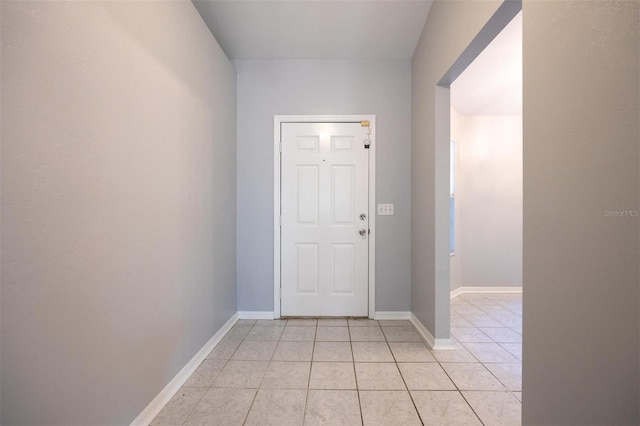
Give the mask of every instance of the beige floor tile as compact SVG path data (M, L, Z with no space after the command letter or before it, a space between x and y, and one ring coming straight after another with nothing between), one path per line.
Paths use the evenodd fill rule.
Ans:
M450 330L452 336L455 337L457 341L462 342L493 342L492 339L477 328L459 327L451 327Z
M353 360L350 342L316 342L315 344L313 356L313 361L319 361L352 362Z
M501 303L501 306L510 311L520 316L522 316L523 312L522 302L520 301L515 301L511 302Z
M216 345L206 358L209 359L220 359L225 360L230 359L233 354L242 341L240 340L230 340L224 339Z
M432 353L423 342L388 342L396 362L436 362L436 360Z
M379 327L379 325L378 321L370 319L364 318L349 318L348 323L349 327Z
M258 388L267 370L269 363L268 361L228 361L223 369L213 383L211 387L236 388Z
M413 327L399 327L381 326L387 341L421 341L420 337Z
M380 320L378 321L381 327L413 327L410 321L408 320Z
M522 358L522 344L520 343L500 343L499 345L501 346L519 360L523 359Z
M351 341L355 342L356 341L386 341L385 337L380 327L373 327L351 326L350 331Z
M438 362L479 362L462 344L458 343L453 343L454 350L437 350L431 351Z
M185 383L184 386L191 387L209 387L223 368L226 363L226 360L221 360L205 359Z
M310 426L317 426L321 425L334 426L353 426L362 424L361 418L359 401L357 391L353 390L309 390L307 400L304 424Z
M292 390L260 389L250 410L246 420L245 425L251 425L262 426L269 425L282 426L286 425L289 426L302 425L303 422L307 390Z
M406 390L406 387L395 363L355 363L357 383L358 389L363 390Z
M500 327L506 326L512 329L520 334L522 333L522 318L517 315L514 314L510 315L493 315L492 317L494 318L502 324Z
M452 314L450 320L450 326L453 327L473 327L473 325L461 316L456 314Z
M469 294L463 294L458 296L451 300L451 306L470 306L468 305L474 306L473 303L474 300L468 298Z
M502 323L485 313L478 314L462 314L463 317L468 321L475 327L505 327Z
M512 391L522 391L522 368L521 363L512 363L510 364L486 364L486 368L499 380L503 383L506 388Z
M521 402L513 395L509 392L498 392L464 391L462 393L465 398L485 425L504 425L515 426L521 424Z
M305 389L308 387L311 362L280 362L272 361L269 366L260 386L261 388L284 389Z
M406 426L421 425L421 422L413 403L407 391L359 391L360 401L363 421L365 426L386 426L399 425Z
M499 305L495 304L487 308L482 307L482 308L485 312L486 313L495 318L497 317L495 316L510 316L515 314L511 311Z
M466 294L462 294L458 296L451 300L451 306L463 304L469 304L469 302L467 302L465 298Z
M275 361L311 361L313 352L314 342L296 342L280 341L277 346L272 358Z
M235 324L225 336L225 339L232 340L243 340L253 326L248 324Z
M494 302L487 300L488 301L478 302L474 302L473 304L480 309L489 314L496 312L496 313L504 310L505 309L498 304Z
M276 424L280 425L303 424L357 425L362 423L391 425L419 423L418 411L424 424L479 425L478 415L485 424L520 424L522 388L521 295L464 294L451 301L453 351L431 351L409 321L332 318L280 320L239 320L151 424L165 426L180 424Z
M273 341L256 341L244 340L234 353L231 359L234 360L270 360L277 346L277 342Z
M471 408L458 391L411 391L411 395L420 416L425 426L456 425L481 426L482 424Z
M505 388L486 367L479 363L443 363L441 365L459 390L485 390L489 391L506 390Z
M482 310L475 306L470 304L462 304L458 305L451 305L451 311L456 314L460 315L466 318L468 314L469 315L487 315Z
M293 320L289 320L289 324L285 328L281 336L281 341L314 341L316 333L316 327L299 326L295 325L290 325Z
M456 390L455 386L438 363L398 363L398 367L401 372L408 389L411 390Z
M356 389L356 384L354 367L353 363L347 362L313 362L311 368L311 374L309 384L309 389Z
M487 302L489 300L485 294L475 293L467 293L462 296L463 300L475 305L477 303Z
M316 333L316 341L348 341L350 340L348 327L344 326L344 327L324 327L318 326Z
M348 320L345 318L338 318L334 319L330 318L320 318L322 319L318 319L318 324L317 322L318 327L335 327L340 326L340 327L344 326L344 327L348 326Z
M394 362L394 359L388 346L387 342L352 342L352 348L354 360L356 362Z
M272 320L266 319L256 320L256 325L265 326L282 326L287 324L287 320L282 319Z
M462 344L482 363L517 363L518 361L512 354L496 343L466 343Z
M287 323L287 325L296 326L310 326L315 327L317 324L317 319L308 319L305 318L301 319L289 319Z
M481 328L481 331L492 339L495 343L522 343L522 336L509 328L503 327L505 328Z
M208 388L196 387L187 388L182 387L172 398L151 423L152 426L169 425L179 425L183 424L201 399L205 394Z
M522 336L522 318L520 318L520 324L511 326L512 325L504 324L507 326L511 329L517 333Z
M242 425L248 412L255 395L256 389L223 389L211 388L200 401L186 421L186 425L210 425L223 426Z
M268 341L275 340L275 341L279 340L281 334L285 327L283 325L279 326L268 325L266 326L259 325L255 325L250 331L245 338L245 340L264 340Z

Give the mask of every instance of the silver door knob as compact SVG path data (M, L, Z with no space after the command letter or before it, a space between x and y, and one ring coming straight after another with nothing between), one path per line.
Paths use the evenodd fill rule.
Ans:
M360 235L362 236L366 235L367 231L365 229L361 229L359 232Z

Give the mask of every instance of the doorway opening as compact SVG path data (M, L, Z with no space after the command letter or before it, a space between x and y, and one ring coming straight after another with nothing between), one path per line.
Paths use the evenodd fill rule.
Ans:
M464 215L465 203L467 199L461 177L465 172L468 158L460 157L461 146L465 144L466 135L452 135L452 115L455 122L455 111L451 112L452 94L458 80L467 69L473 69L473 62L486 51L491 51L488 47L509 25L522 12L522 4L518 1L503 3L440 80L436 87L436 171L436 213L435 234L436 253L435 264L436 271L441 271L436 278L436 332L440 331L440 338L436 338L436 345L442 348L455 348L451 336L451 298L465 290L462 285L452 293L451 286L456 278L456 271L452 269L452 264L464 258L465 242L461 238L465 228ZM451 139L455 139L456 171L454 231L455 255L451 255L450 215L451 210L450 171ZM465 90L465 94L478 94L489 87L487 83L493 75L485 73L480 82ZM481 237L487 241L492 241L501 236L502 228L498 232ZM480 292L482 288L497 287L489 282L482 282L473 290ZM483 210L475 212L481 218L491 213ZM520 53L520 71L515 77L521 80L522 76L521 67L522 62ZM517 42L521 52L522 44L520 28L520 37ZM521 286L521 278L519 283L512 283L509 287ZM522 214L517 214L521 228ZM522 262L522 256L519 256L519 266ZM523 159L520 152L520 165ZM517 266L521 275L522 268ZM522 135L521 129L519 133L521 141ZM520 210L523 204L520 198Z
M451 139L456 141L451 152L451 163L459 166L452 173L451 182L455 182L455 208L451 214L452 240L457 252L451 258L450 269L451 291L455 295L467 292L519 292L522 288L523 151L522 110L522 11L510 22L450 86L451 105L450 116Z

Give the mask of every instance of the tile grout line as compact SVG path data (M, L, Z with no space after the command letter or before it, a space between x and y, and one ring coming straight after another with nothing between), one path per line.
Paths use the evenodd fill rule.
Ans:
M264 374L263 376L255 391L255 393L245 415L243 419L242 425L245 425L248 419L249 413L250 413L257 398L258 392L262 383L264 379ZM250 331L247 333L238 347L239 348L245 340L247 335L248 335ZM268 370L271 362L269 359L269 363L267 366L267 372ZM272 353L270 360L273 356L273 354ZM257 324L257 320L256 323L254 324ZM277 349L277 344L276 347ZM265 374L266 376L266 371Z
M517 357L492 337L488 335L487 336L494 345L512 356L513 361L493 362L484 362L480 361L477 355L469 350L465 343L474 343L472 342L461 342L456 339L453 340L470 354L470 360L462 363L480 364L485 370L489 372L489 376L494 379L504 387L504 391L500 390L499 392L508 394L513 399L521 406L522 402L515 394L523 392L520 390L512 390L506 384L506 380L511 380L512 375L509 369L506 370L505 380L500 379L488 366L495 364L521 364L522 360ZM212 377L211 383L206 386L203 394L197 400L186 416L182 424L186 424L192 417L195 410L202 402L207 393L212 389L215 389L213 385L224 369L228 367L234 356L239 351L241 346L247 342L254 342L249 336L254 329L259 325L257 320L250 324L234 324L234 328L237 325L249 325L245 334L241 331L236 335L242 335L242 339L231 339L228 341L237 342L237 345L225 359L221 359L222 365L218 371ZM254 395L244 417L243 424L247 423L251 411L255 406L257 400L257 396L265 382L267 373L275 361L274 358L278 345L282 342L283 335L286 328L286 323L277 339L273 339L274 336L270 335L268 340L275 340L276 343L275 348L267 360L267 369L260 379ZM391 343L402 343L401 340L390 342L384 332L384 329L378 321L376 329L379 330L384 338L385 346L390 353L394 364L402 380L405 387L405 391L409 393L410 398L415 411L421 423L424 424L411 391L408 387L407 382L399 366L400 363L397 358L391 347ZM311 359L309 366L309 375L306 385L305 394L304 407L302 411L302 420L304 423L308 410L310 389L311 373L313 365L319 328L321 326L318 319L316 319L312 344ZM356 364L354 348L354 342L350 325L347 319L347 332L351 354L351 359L355 383L356 393L359 406L360 421L364 425L364 419L362 403L360 396L360 388L355 364ZM456 392L462 396L462 398L481 424L485 423L467 399L449 373L443 366L446 364L461 364L458 362L450 362L442 361L433 354L436 352L426 348L432 355L436 364L444 372L446 376L452 383ZM490 311L491 305L482 303L485 307L479 306L472 302L465 300L465 302L479 310L482 315L486 315L500 323L502 323L506 329L522 335L515 330L491 315ZM501 308L506 309L506 307L497 302L493 302L491 299L483 298ZM212 360L208 355L198 368L202 367L202 363ZM469 321L473 326L472 328L482 332L478 326ZM376 340L369 340L366 338L361 342L376 342ZM385 363L388 361L380 360L372 363ZM479 390L476 392L491 392L491 388L486 391ZM420 338L419 342L425 344L424 339ZM416 328L412 325L409 325L414 332ZM463 314L456 314L466 320ZM501 342L504 343L517 343L522 344L521 342ZM519 315L514 311L513 316L518 317ZM479 299L474 302L479 303L483 301ZM262 339L257 339L255 342L262 342ZM250 360L236 360L234 361L251 361ZM287 387L281 389L295 389ZM194 386L183 387L184 388L191 388ZM295 362L294 360L286 361L287 362ZM340 362L338 361L326 361L329 362ZM334 326L330 324L326 327ZM471 393L476 391L469 390ZM241 330L246 327L240 327ZM385 389L379 389L380 392ZM250 387L246 389L254 389Z
M509 386L489 369L485 364L486 363L481 363L490 374L503 385L508 392L521 403L521 402L518 398L513 395L513 390L509 388ZM510 353L509 351L500 344L500 342L496 342L494 339L489 336L492 340L492 341L505 350ZM478 307L480 309L488 315L492 316L482 308ZM518 360L520 364L521 366L521 360ZM511 330L510 326L507 328ZM512 355L516 358L515 355L511 354ZM503 364L508 364L506 363L500 363ZM519 343L522 344L522 342Z
M360 416L361 425L364 425L364 417L362 409L362 404L360 396L360 391L358 383L358 378L357 373L355 367L355 357L353 351L353 342L351 336L351 330L347 321L347 327L349 338L350 348L351 348L353 371L356 389L355 389L358 402L358 405Z
M194 404L192 409L190 410L188 415L186 416L184 421L181 425L186 425L189 419L194 413L196 408L212 387L213 384L220 373L228 363L230 361L231 357L235 352L240 345L239 343L238 345L230 355L228 359L224 360L224 365L216 375L211 382L206 388L207 389L198 400L198 402ZM204 360L198 367L198 368L205 362L209 359L208 357L213 350L218 346L216 345L207 355ZM191 375L188 380L195 374L195 370ZM169 404L168 402L163 409ZM234 325L234 327L237 323L237 320ZM184 384L181 389L185 387ZM219 343L221 343L224 338ZM197 367L196 370L197 372Z
M476 411L466 398L460 389L458 385L453 379L444 367L440 364L443 364L434 356L435 359L439 366L444 372L452 383L456 389L456 390L460 395L463 399L467 405L472 411L480 423L484 426L485 424Z
M310 389L311 372L313 367L313 357L315 349L316 338L317 334L318 321L316 321L316 329L314 335L314 339L312 343L312 347L311 360L309 366L309 376L307 382L307 386L305 390L305 405L303 411L302 422L303 426L305 422L308 405Z
M521 404L523 403L512 393L514 392L507 387L503 381L498 378L485 364L485 363L480 361L469 349L467 349L463 342L458 342L475 358L476 358L481 365L500 383L505 387L506 391L505 393L508 393L514 398ZM499 320L490 315L485 309L474 304L473 302L464 300L469 303L490 317L503 324L508 329L512 330L512 328L503 323ZM484 423L478 414L461 391L459 391L465 401L471 408L481 422ZM493 342L502 348L502 345L489 336L488 336ZM474 327L480 329L476 325L469 321ZM518 360L521 365L522 360ZM521 316L515 313L513 315ZM463 315L459 314L464 318L466 319ZM494 327L486 327L489 328L496 328ZM457 387L455 383L453 384Z
M210 385L205 387L207 389L197 401L193 406L193 407L188 413L185 417L185 420L180 424L185 425L189 418L190 417L197 406L204 397L210 388ZM185 388L184 383L172 397L171 400L161 409L163 410L167 407L173 398ZM202 366L202 365L208 358L209 353L205 359L198 366L194 372L187 380L187 381L194 375L196 370ZM157 416L156 414L156 418L158 417L160 413L159 412ZM225 359L225 366L227 361ZM212 352L215 348L215 346L212 350ZM153 419L151 423L152 425L153 423ZM186 388L190 388L192 387L188 387Z
M429 349L438 365L449 379L456 389L455 391L461 396L467 405L472 411L480 423L484 426L486 424L482 420L478 414L465 397L458 385L449 374L446 369L442 366L443 362L442 362L433 354L433 350ZM469 353L475 358L475 356L470 351ZM410 394L413 401L413 396Z
M402 379L410 399L413 406L417 414L418 418L422 425L424 425L424 422L420 413L418 409L412 394L407 385L406 380L399 367L398 362L396 356L390 346L389 342L386 338L383 330L383 334L385 337L385 342L394 360L397 369ZM422 343L422 338L421 341Z
M501 384L504 386L507 391L507 392L512 393L513 391L501 380L486 366L484 362L481 362L477 356L468 349L464 343L465 342L461 342L457 341L475 358L476 358L479 363ZM487 315L492 316L487 312L483 309L483 308L476 305L472 302L468 302L480 310ZM508 352L510 352L501 346L500 343L495 341L492 337L488 336L492 341L492 343L494 343ZM479 330L479 328L474 325L474 329L475 328ZM515 355L511 354L512 355L516 358ZM506 327L507 328L511 329L512 328ZM521 360L518 361L521 363ZM488 327L486 328L490 328L492 327ZM469 343L471 342L467 342L465 343ZM498 321L500 320L495 319ZM466 397L465 400L466 402Z

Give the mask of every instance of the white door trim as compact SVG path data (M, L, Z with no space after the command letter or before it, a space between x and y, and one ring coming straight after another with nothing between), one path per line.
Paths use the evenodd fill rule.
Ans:
M281 124L287 122L295 123L300 122L337 123L369 121L371 132L371 144L369 150L369 224L370 233L369 240L368 289L368 318L375 318L375 223L376 211L375 188L375 154L376 142L375 115L275 115L274 120L274 284L274 318L280 318L281 306L281 240L280 228L281 202L281 164L280 141Z

